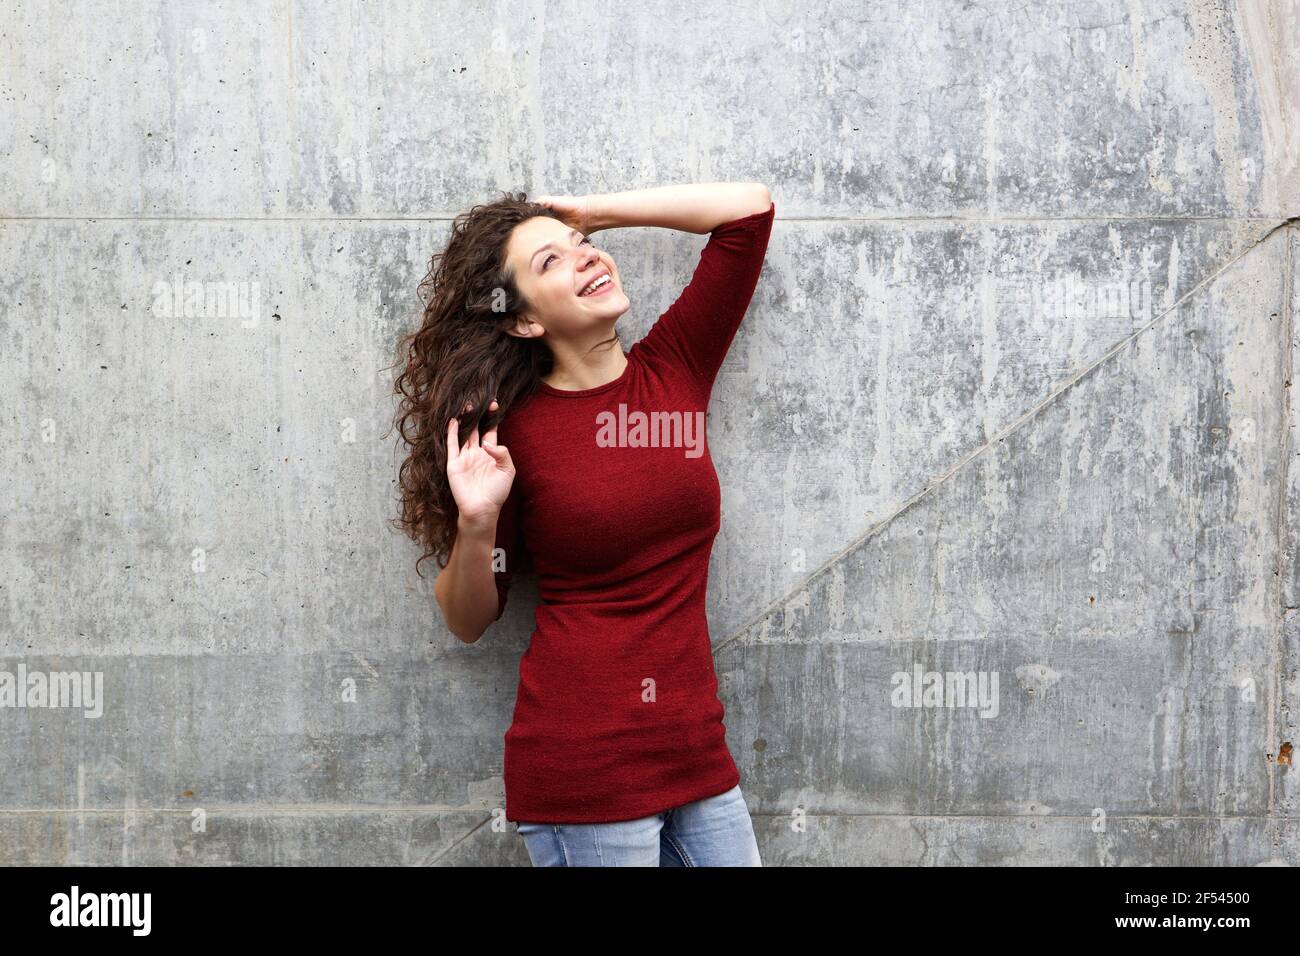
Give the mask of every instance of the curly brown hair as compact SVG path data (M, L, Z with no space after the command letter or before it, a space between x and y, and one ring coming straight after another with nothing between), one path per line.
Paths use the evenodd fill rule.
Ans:
M399 471L401 513L394 526L427 549L416 562L417 575L422 561L433 555L439 568L445 567L455 540L458 511L447 477L447 425L457 415L462 445L476 426L482 435L496 425L511 407L529 396L554 366L550 349L541 339L512 336L505 331L515 325L517 314L529 308L506 264L507 243L515 226L538 215L562 219L552 208L527 200L526 193L505 191L499 200L477 205L455 217L446 248L432 257L429 270L416 289L423 306L422 325L399 341L397 364L406 363L393 386L400 398L393 422L410 451ZM487 412L493 398L498 404L497 412Z

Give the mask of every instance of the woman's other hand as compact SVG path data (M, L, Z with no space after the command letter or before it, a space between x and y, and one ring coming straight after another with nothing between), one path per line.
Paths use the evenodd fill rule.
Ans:
M556 196L544 195L536 198L536 202L546 206L558 214L565 224L585 235L595 232L599 227L594 217L591 196Z
M447 437L447 477L463 523L482 524L495 521L508 496L516 471L507 448L497 443L497 425L485 433L480 441L478 427L474 428L464 446L460 447L458 418L449 419ZM494 398L488 411L495 411L499 405ZM472 405L467 403L464 411L472 411Z

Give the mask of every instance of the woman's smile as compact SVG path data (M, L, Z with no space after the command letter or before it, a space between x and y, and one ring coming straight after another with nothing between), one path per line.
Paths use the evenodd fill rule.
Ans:
M612 276L607 272L602 272L600 275L587 284L579 294L582 297L589 297L602 295L614 288L614 282Z

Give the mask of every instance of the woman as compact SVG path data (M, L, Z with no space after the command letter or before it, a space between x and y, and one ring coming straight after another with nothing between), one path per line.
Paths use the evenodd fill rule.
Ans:
M714 380L756 287L776 210L766 187L752 182L679 185L579 197L505 197L457 216L447 248L436 256L420 290L429 292L421 328L406 339L398 425L412 451L401 469L402 526L439 561L435 595L451 633L471 644L503 613L513 572L527 559L536 569L540 599L529 646L520 661L517 700L503 751L507 819L517 823L534 865L761 865L736 766L727 747L705 610L709 555L720 524L720 488L704 438L704 418ZM616 262L590 240L598 230L651 225L710 235L690 282L643 339L624 352L614 326L630 306Z

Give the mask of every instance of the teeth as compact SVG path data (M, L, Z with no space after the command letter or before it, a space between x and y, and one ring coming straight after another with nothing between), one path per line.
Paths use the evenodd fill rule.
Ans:
M587 295L611 281L609 276L606 275L599 278L583 289L581 295Z

